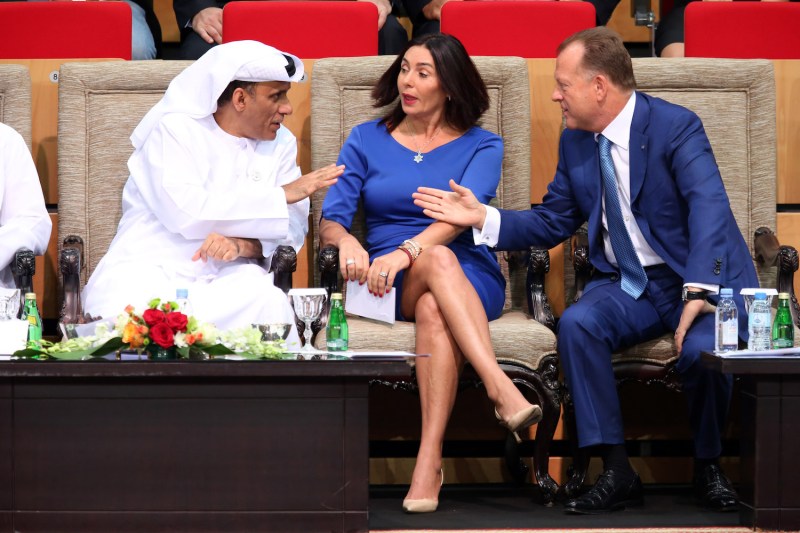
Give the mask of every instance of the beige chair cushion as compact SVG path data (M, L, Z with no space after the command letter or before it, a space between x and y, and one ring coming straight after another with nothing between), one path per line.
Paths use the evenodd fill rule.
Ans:
M553 332L538 322L529 318L521 311L507 311L498 319L490 322L490 335L498 361L515 363L530 369L537 369L544 356L556 354L556 339ZM415 324L411 322L397 322L393 325L352 316L347 316L350 341L349 348L358 351L381 350L415 352ZM325 345L324 331L317 336L315 344L317 348L323 349Z
M770 60L689 59L645 58L632 61L639 90L691 109L701 118L713 149L737 223L753 255L753 237L756 229L763 226L776 230L775 196L776 192L775 93L773 68ZM658 364L668 364L678 357L670 334L614 355L614 360L639 361ZM775 287L777 270L773 268L757 270L761 286ZM568 303L573 295L574 279L567 246L565 255L567 276Z
M371 90L380 76L393 61L393 57L379 56L359 58L334 58L319 60L314 66L312 78L312 105L311 122L312 168L318 168L336 161L342 145L354 126L382 115L382 110L372 108ZM509 57L474 57L474 61L488 87L491 101L490 108L481 119L481 126L503 136L505 150L502 176L494 206L510 209L528 209L530 205L530 119L528 71L525 59ZM536 370L543 356L555 353L555 338L553 333L540 324L527 318L520 310L526 304L524 287L525 269L510 271L501 255L501 267L507 279L506 312L490 324L492 338L498 360L512 361ZM379 324L352 316L348 318L352 348L359 350L397 350L414 351L414 323ZM312 197L312 219L316 236L325 192L321 190ZM351 231L363 241L364 231L363 220L356 218ZM317 346L324 345L324 334L318 336ZM315 257L319 250L319 243L315 240L314 247ZM319 283L319 273L315 271L315 281Z
M0 121L16 130L23 138L31 150L31 82L28 68L22 65L2 64L0 68Z
M87 266L82 273L81 283L84 284L106 252L115 234L121 214L122 189L129 175L127 161L134 150L129 137L144 115L162 96L171 80L192 62L181 61L138 61L124 62L67 63L61 66L59 88L58 150L59 188L59 247L67 235L83 236L85 242L84 261Z

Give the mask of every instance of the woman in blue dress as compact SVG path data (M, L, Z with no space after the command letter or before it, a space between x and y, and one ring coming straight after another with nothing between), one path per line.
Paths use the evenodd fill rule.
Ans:
M431 512L437 510L439 489L443 482L442 449L445 428L455 400L459 373L467 360L481 377L501 424L515 432L540 421L541 407L529 403L497 364L489 336L488 321L499 317L503 307L505 282L495 256L484 246L475 246L471 231L429 219L413 204L412 195L419 186L446 188L451 178L474 191L483 203L493 198L500 179L503 151L501 138L476 126L478 119L490 106L485 84L462 44L453 36L436 34L413 39L372 90L376 108L397 102L383 118L354 127L342 149L338 163L345 165L345 172L329 191L323 205L320 233L321 246L338 246L342 278L367 283L371 293L381 296L396 289L397 319L416 322L416 352L432 355L417 360L416 373L420 391L422 426L420 446L410 488L402 504L405 512ZM363 204L367 225L366 249L348 232L360 199Z

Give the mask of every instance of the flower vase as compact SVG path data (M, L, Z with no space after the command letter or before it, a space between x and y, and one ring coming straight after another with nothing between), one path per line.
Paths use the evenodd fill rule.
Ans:
M145 348L148 353L148 358L151 360L172 360L177 359L177 354L175 346L168 348L164 348L155 343L151 343Z

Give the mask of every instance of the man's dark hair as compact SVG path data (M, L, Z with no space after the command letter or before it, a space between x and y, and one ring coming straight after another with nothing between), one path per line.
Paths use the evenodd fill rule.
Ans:
M405 54L412 46L422 46L430 51L441 87L447 96L444 115L446 123L459 131L463 131L475 125L481 116L489 108L489 98L487 89L477 69L460 41L454 37L446 34L427 34L410 40L389 68L381 77L372 91L375 107L381 107L391 104L399 97L398 78ZM400 124L405 117L400 101L381 120L391 132Z
M630 56L619 34L603 26L599 26L578 32L569 37L560 44L557 51L558 55L573 43L581 43L585 49L581 64L584 70L594 74L602 73L614 84L623 89L636 90L636 81L634 75Z
M232 80L219 97L217 101L217 108L221 107L232 100L232 95L237 88L242 88L249 94L254 97L256 82L247 82L239 80Z

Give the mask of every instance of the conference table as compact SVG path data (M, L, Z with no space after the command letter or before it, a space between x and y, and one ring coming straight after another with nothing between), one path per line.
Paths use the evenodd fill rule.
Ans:
M219 360L191 361L106 360L72 361L0 360L0 532L27 531L91 532L188 531L353 532L368 531L368 385L372 379L412 375L411 359L361 354L359 358L301 357L291 353L280 360Z
M740 377L741 413L741 434L740 521L742 525L771 530L800 530L800 349L795 349L789 354L774 350L768 352L722 355L706 352L701 355L703 362L711 368Z

